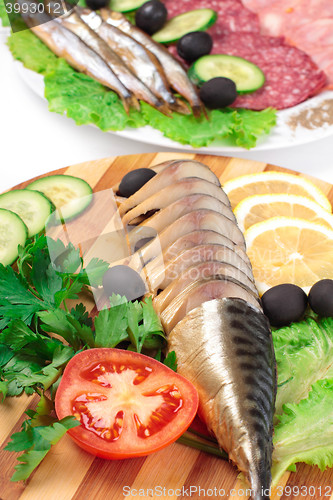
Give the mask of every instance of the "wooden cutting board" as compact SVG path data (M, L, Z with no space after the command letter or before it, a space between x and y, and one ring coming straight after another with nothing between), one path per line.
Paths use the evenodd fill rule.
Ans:
M55 446L33 475L27 484L10 482L16 462L17 455L3 450L7 443L11 434L19 431L27 408L34 408L37 400L33 397L22 396L15 399L8 399L0 407L0 500L120 500L124 498L156 498L173 499L186 498L199 499L208 497L235 500L244 500L248 498L242 484L237 478L238 472L232 465L225 461L176 443L148 457L121 461L109 461L97 458L81 450L67 435ZM249 173L271 170L289 171L278 167L264 163L234 158L178 153L150 153L137 155L114 157L80 164L64 168L51 173L75 175L84 179L97 191L110 187L118 183L126 172L135 168L152 166L169 159L186 158L196 159L208 165L218 176L222 182L234 177ZM316 467L311 467L300 464L296 473L285 473L278 488L272 492L272 500L300 498L312 500L327 499L333 500L333 469L322 472ZM310 177L312 181L321 188L333 203L333 186L317 179ZM15 187L23 188L30 180Z

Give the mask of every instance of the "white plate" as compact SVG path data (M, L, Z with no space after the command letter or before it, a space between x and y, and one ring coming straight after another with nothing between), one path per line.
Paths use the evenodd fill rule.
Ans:
M326 123L310 128L299 125L294 129L288 124L292 117L296 116L303 111L310 114L316 110L320 111L324 101L331 100L333 105L333 91L326 91L292 108L278 112L278 117L276 126L269 135L264 137L259 140L255 149L256 151L277 149L304 144L333 135L333 123ZM184 145L167 138L159 131L148 126L137 129L127 128L122 131L111 131L109 132L132 140L163 147L193 151L195 148L198 152L209 153L239 152L245 149L229 145L227 140L217 140L211 143L208 147L194 148L189 145ZM15 61L15 63L18 73L25 83L38 95L44 99L44 83L43 76L25 68L20 62Z

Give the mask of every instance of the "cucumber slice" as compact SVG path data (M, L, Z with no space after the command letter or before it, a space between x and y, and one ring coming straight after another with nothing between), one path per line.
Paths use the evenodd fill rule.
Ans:
M20 217L12 211L0 208L0 263L4 265L10 265L15 261L18 256L18 245L24 245L28 235L28 229Z
M129 12L137 9L142 5L148 1L146 0L111 0L110 5L110 9L119 12Z
M75 217L85 210L92 200L92 189L87 182L79 178L68 175L53 175L51 176L42 178L35 181L28 185L27 189L41 192L51 200L60 213L61 219L68 220Z
M21 189L15 190L0 195L0 208L9 210L17 214L21 218L28 228L28 236L31 237L43 230L47 220L50 215L54 210L54 206L52 204L42 193L25 189Z
M223 54L217 54L215 55L207 55L200 58L191 66L188 72L189 77L195 84L199 85L215 77L225 77L235 81L237 92L242 93L247 93L252 92L262 87L265 82L265 75L259 67L247 60L240 57Z
M176 41L189 32L200 31L205 31L215 23L217 19L217 12L211 9L207 9L203 8L194 10L178 15L167 21L163 28L155 33L152 37L156 42L163 43L171 43Z

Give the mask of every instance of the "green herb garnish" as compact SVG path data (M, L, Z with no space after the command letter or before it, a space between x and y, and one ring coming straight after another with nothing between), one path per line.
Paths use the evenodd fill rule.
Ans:
M85 268L79 252L71 243L66 248L60 240L55 241L40 234L20 248L16 272L12 267L0 265L0 351L0 400L25 393L30 394L37 393L41 398L36 413L28 409L29 420L24 420L21 432L14 434L6 449L10 451L26 451L18 458L22 463L18 465L11 480L16 481L28 478L55 443L72 427L79 424L72 416L60 421L55 417L53 401L47 399L44 393L48 388L53 399L64 369L69 360L80 350L98 347L122 347L159 357L165 342L162 326L149 298L144 302L128 302L126 298L114 295L110 299L110 308L103 309L92 319L83 303L70 307L67 301L76 300L83 291L90 293L90 286L101 286L103 275L110 265L94 257ZM169 355L165 363L174 366L175 359ZM61 256L52 263L49 254Z

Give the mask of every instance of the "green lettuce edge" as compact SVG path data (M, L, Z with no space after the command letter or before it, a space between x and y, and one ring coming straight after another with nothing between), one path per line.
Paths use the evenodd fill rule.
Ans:
M303 462L309 465L316 465L322 471L333 466L333 379L326 378L318 381L313 384L307 398L303 399L298 403L291 403L283 406L283 414L279 416L279 423L275 426L274 433L273 467L272 468L273 486L276 485L285 471L299 462Z
M25 30L9 35L8 44L14 58L22 62L24 66L43 75L45 84L45 96L49 104L49 110L61 114L65 114L74 120L78 125L93 124L104 131L113 130L123 130L127 127L136 128L148 125L160 131L167 137L182 144L186 144L196 148L207 146L217 139L227 139L229 145L250 149L256 146L258 139L269 133L276 124L276 110L269 108L262 111L256 111L241 109L212 110L208 112L209 116L208 120L203 116L197 120L193 115L181 115L174 112L172 118L166 117L146 103L141 103L141 112L132 111L127 116L118 96L85 74L76 72L65 60L57 57L29 30Z

